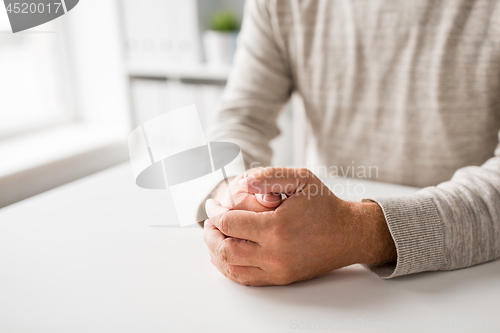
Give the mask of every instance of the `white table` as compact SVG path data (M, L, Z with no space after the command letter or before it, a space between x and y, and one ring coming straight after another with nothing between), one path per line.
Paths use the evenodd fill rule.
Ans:
M0 210L0 332L271 332L294 331L407 332L451 331L456 332L500 332L500 260L467 269L449 272L427 273L385 281L359 266L351 266L310 281L282 287L245 287L226 279L211 264L203 241L201 228L185 228L149 227L175 222L166 192L140 189L134 186L129 165L122 165L72 183ZM364 181L365 194L412 194L416 189Z

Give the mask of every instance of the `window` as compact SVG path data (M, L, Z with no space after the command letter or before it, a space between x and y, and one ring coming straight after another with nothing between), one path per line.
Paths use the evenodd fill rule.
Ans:
M124 67L117 1L84 0L80 2L71 12L41 26L13 34L5 11L0 9L0 208L7 205L124 161L128 158L126 144L131 122L129 112L127 83Z
M57 22L54 21L27 31L15 34L11 34L7 13L0 9L0 90L2 98L0 100L0 140L4 140L13 136L67 121L75 117L74 111L70 105L71 99L69 85L66 80L66 72L62 41L61 30L56 27Z

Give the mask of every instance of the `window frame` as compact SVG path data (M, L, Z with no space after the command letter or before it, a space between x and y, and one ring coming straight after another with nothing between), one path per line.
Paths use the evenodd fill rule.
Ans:
M57 19L61 34L63 49L61 55L61 64L67 68L64 80L71 83L65 95L68 99L66 105L71 109L70 120L30 130L0 141L0 208L105 168L115 165L128 159L126 140L131 127L131 117L127 77L125 69L118 3L114 1L85 0L80 2L74 10ZM51 146L51 152L46 156L40 156L39 149L43 145ZM95 22L107 22L104 26ZM103 26L108 29L100 31Z

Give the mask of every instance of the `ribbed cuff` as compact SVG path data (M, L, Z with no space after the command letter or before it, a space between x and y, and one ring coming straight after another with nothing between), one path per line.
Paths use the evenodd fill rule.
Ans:
M430 198L418 194L413 196L403 197L377 197L362 200L376 202L382 208L387 224L395 244L397 251L397 261L392 263L374 266L366 266L372 271L384 279L388 279L404 275L427 271L439 270L443 266L444 260L444 252L443 229L436 207Z

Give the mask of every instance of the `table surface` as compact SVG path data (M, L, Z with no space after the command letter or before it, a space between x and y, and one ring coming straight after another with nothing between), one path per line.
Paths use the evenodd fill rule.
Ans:
M388 332L500 332L500 260L457 271L424 273L384 281L358 265L347 267L313 280L282 287L245 287L226 279L210 264L200 228L160 227L177 222L167 191L139 189L134 185L129 164L106 170L0 210L0 332L272 332L295 331ZM343 197L349 197L349 181L352 196L383 195L405 195L414 193L417 189L368 181L329 178L328 183Z

